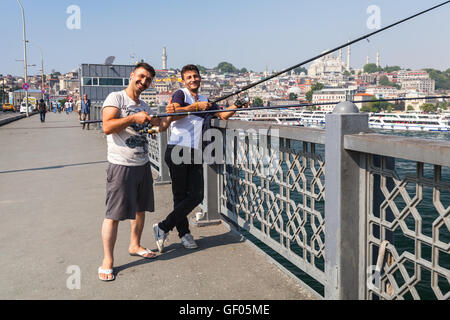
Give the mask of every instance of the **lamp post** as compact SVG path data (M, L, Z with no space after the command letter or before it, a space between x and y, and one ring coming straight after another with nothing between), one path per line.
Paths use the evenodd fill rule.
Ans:
M39 48L41 57L41 85L42 99L44 99L44 66L43 52L41 47L35 43L33 42L31 42L32 44L37 46Z
M23 32L24 52L24 83L27 83L27 67L26 48L26 38L25 19L24 10L22 5L20 1L18 0L17 1L18 3L21 8L22 16L23 28ZM26 116L29 117L28 106L29 101L28 100L28 90L25 90L26 104Z

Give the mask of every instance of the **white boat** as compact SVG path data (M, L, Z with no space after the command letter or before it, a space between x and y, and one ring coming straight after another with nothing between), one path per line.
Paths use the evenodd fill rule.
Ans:
M369 127L376 129L395 130L424 131L450 132L450 113L433 114L417 113L369 113ZM244 111L238 113L231 119L236 119L248 121L265 121L280 124L297 126L325 128L325 115L331 111L316 111L288 109L282 110L266 110Z
M369 116L369 127L379 129L397 130L418 131L429 131L450 132L450 114L436 114L414 113L371 113Z
M282 109L272 110L264 110L242 111L238 112L232 117L230 119L242 120L247 121L262 121L266 122L279 124L284 125L297 126L301 126L301 120L296 112L292 110L284 110Z

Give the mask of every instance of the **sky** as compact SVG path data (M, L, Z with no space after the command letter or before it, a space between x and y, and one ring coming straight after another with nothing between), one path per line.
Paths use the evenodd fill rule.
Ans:
M160 70L162 47L167 47L168 67L181 69L183 65L193 63L212 68L224 60L238 67L256 71L281 70L317 55L327 49L331 49L370 32L375 31L374 27L382 27L440 3L445 0L339 0L306 1L300 0L230 0L224 1L188 0L150 0L144 1L126 0L20 0L25 10L28 64L38 65L27 69L29 74L39 74L41 59L39 47L43 50L45 73L53 70L65 73L75 69L82 63L103 63L108 56L116 56L114 64L129 64L142 59ZM362 68L369 54L370 62L375 63L376 52L380 51L380 64L415 69L430 67L441 70L450 69L450 3L440 8L360 42L351 47L351 67ZM21 11L17 0L0 0L1 26L0 74L23 75L23 40ZM79 13L69 10L74 6L79 9ZM378 11L366 11L375 5ZM347 52L344 48L343 56L345 61Z

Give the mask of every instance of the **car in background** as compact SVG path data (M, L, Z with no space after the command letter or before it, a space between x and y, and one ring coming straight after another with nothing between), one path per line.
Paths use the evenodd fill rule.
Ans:
M20 113L25 113L27 112L26 109L26 103L24 102L22 102L20 106ZM32 104L28 103L28 114L29 113L33 112L33 108Z
M12 111L14 112L16 111L14 105L10 103L5 103L3 106L3 110L4 112L8 111Z

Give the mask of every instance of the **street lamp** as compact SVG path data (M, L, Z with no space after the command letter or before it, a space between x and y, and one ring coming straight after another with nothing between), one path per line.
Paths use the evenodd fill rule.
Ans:
M18 0L17 1L18 3L21 8L22 13L23 31L24 52L24 83L27 83L27 67L26 48L26 38L25 19L24 10L22 5L20 1ZM25 90L26 104L26 116L29 117L28 106L29 101L28 100L28 90Z
M32 44L37 46L39 48L41 56L41 85L42 99L44 99L44 66L43 52L41 47L35 43L33 41Z

